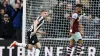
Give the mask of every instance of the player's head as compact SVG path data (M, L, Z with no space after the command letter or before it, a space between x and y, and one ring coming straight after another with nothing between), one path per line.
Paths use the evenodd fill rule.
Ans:
M48 16L48 12L45 10L41 10L40 13L40 15L44 17Z
M81 12L82 8L83 5L81 4L77 4L76 7L77 12Z

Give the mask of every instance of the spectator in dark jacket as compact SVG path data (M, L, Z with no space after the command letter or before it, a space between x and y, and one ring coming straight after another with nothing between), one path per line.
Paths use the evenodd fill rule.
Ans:
M21 8L21 4L17 3L16 2L14 10L10 5L7 4L6 7L9 12L8 12L10 17L12 18L10 19L13 23L13 25L15 32L15 38L16 40L20 40L21 38L21 33L22 21L22 10L24 9Z
M90 3L90 8L91 10L90 11L92 15L93 18L98 17L100 18L100 5L99 7L100 0L91 0Z
M0 9L4 8L3 3L3 2L4 1L0 0Z
M2 5L0 1L0 10L2 6Z
M4 17L5 11L6 10L2 9L0 11L0 26L1 24L1 23Z
M5 14L4 17L4 19L1 23L0 33L0 37L6 39L12 39L13 31L13 27L12 22L9 21L9 19L8 14Z
M68 33L64 33L62 32L67 32L68 29L65 27L67 27L67 23L68 23L66 18L64 16L66 13L66 9L67 5L65 4L63 3L65 2L60 2L54 7L53 8L53 16L52 25L50 26L56 26L51 29L53 37L54 36L55 37L59 36L60 37L66 37L66 34ZM62 24L64 25L61 25ZM61 35L62 34L64 35Z

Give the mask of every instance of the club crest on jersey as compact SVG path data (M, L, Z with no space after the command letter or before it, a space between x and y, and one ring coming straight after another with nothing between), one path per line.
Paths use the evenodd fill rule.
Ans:
M31 42L34 43L34 40Z

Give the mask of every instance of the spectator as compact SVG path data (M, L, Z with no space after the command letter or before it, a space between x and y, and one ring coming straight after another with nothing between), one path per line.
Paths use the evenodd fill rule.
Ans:
M16 4L16 10L15 8L16 13L14 14L17 16L14 17L13 24L14 28L16 32L15 31L15 35L17 39L17 40L21 40L21 36L22 30L21 32L22 24L22 10L24 9L20 8L20 5ZM18 6L18 7L17 8L17 6Z
M95 37L95 28L94 19L90 17L86 16L83 16L79 18L83 18L80 20L80 24L81 22L84 27L84 33L85 37L89 37L87 38L91 37Z
M5 14L5 10L3 9L1 9L0 12L1 15L4 15Z
M0 9L4 8L3 3L5 1L1 0L0 1Z
M67 23L68 23L66 18L64 16L66 13L66 6L67 8L66 4L64 4L63 0L62 2L58 2L58 4L54 7L53 8L53 16L52 25L50 26L56 26L51 29L51 30L54 37L58 37L56 36L61 37L66 37L67 32L67 25L68 27ZM65 32L66 32L66 33L62 33ZM62 24L64 25L61 25ZM61 35L62 34L64 35Z
M0 11L0 25L4 17L5 11L6 10L2 9Z
M94 20L95 24L95 35L98 39L100 36L100 18L96 17L95 18Z
M22 8L20 3L15 3L14 8L7 2L9 1L5 1L6 5L6 9L8 10L8 13L10 17L10 21L14 22L13 23L14 30L15 32L14 36L15 40L21 40L21 33L22 21Z
M1 24L0 28L1 26L0 31L0 37L4 38L5 39L12 39L13 31L13 26L11 21L9 21L9 17L7 13L6 15L5 13L3 21L2 20Z
M1 0L0 1L0 10L2 6L1 1Z
M22 39L21 38L21 32L22 20L22 8L20 8L20 4L15 3L17 4L15 4L15 9L11 8L10 5L7 5L7 9L12 12L8 13L11 15L11 20L13 21L13 25L15 30L15 36L17 39L18 40Z
M98 17L100 18L100 5L99 7L100 0L91 0L90 3L90 7L91 13L93 18Z

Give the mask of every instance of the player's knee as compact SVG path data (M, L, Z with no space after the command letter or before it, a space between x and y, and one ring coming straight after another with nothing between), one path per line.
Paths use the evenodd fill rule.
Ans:
M74 40L70 40L70 46L73 46L75 41Z
M70 45L67 47L72 48L74 47L74 45Z
M28 44L28 49L31 50L32 50L33 46L34 45Z
M71 47L72 47L75 45L73 44L68 45Z
M33 49L29 47L28 49L31 50Z
M84 42L82 41L84 40L80 39L76 42L78 42L78 44L82 44Z
M40 46L35 47L37 48L41 48L41 44Z
M41 48L41 45L40 44L35 47L37 48Z
M36 44L36 48L41 48L41 46L39 42Z

